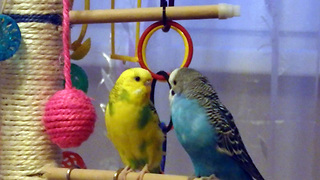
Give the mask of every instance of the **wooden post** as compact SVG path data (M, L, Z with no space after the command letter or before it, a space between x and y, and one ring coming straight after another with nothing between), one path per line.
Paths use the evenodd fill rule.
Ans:
M33 180L44 179L41 174L43 166L47 165L56 166L60 163L62 156L59 149L56 145L52 144L45 132L42 120L44 106L50 96L63 87L63 80L61 68L61 62L58 60L62 49L60 25L53 22L50 23L51 17L58 17L54 20L61 18L62 4L62 0L10 0L5 4L3 13L9 15L14 15L20 29L22 39L20 47L16 54L11 58L0 62L0 126L1 130L0 139L0 179L6 180L31 179ZM40 15L54 14L50 17Z

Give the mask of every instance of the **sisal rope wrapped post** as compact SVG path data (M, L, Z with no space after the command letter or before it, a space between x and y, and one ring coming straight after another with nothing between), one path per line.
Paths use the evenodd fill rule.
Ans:
M14 56L7 60L0 62L0 179L10 180L27 179L45 179L42 176L42 168L45 166L57 166L60 162L61 156L60 149L50 141L44 130L42 122L42 118L44 111L44 106L50 96L63 87L62 64L59 60L62 46L61 39L61 24L62 4L62 0L8 0L5 6L3 13L8 15L17 21L20 28L22 40L20 48Z

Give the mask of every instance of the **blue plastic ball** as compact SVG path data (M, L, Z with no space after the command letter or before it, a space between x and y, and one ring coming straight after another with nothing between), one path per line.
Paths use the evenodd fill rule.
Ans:
M13 56L19 48L21 41L21 33L19 28L15 20L8 16L3 14L0 14L0 61L6 60L7 59Z

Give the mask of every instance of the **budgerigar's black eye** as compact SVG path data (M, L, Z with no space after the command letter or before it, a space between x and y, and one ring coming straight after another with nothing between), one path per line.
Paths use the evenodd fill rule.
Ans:
M137 82L140 81L140 77L138 76L136 76L135 79Z
M177 84L176 80L174 80L173 83L175 86Z
M171 95L174 96L175 94L175 93L172 89L171 91Z

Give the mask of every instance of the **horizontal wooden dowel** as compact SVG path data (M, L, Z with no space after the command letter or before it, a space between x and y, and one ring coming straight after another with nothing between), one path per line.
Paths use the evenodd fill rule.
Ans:
M113 180L113 177L115 173L115 171L100 170L78 169L73 169L70 174L70 180ZM48 167L44 169L44 177L48 180L66 180L66 176L68 169L66 168L62 168ZM186 180L189 178L186 176L171 175L161 174L156 174L148 173L144 175L143 179L146 180ZM126 179L129 180L136 180L138 177L139 173L133 172L132 172L127 175ZM195 180L200 180L200 178L196 178Z
M163 10L162 7L152 7L150 8L144 8L122 9L94 10L74 11L70 11L70 22L73 24L79 24L102 23L128 22L153 21L157 21L162 20L162 14ZM231 5L223 4L216 5L192 6L184 6L166 7L166 13L167 19L172 20L200 19L219 18L224 19L240 15L240 7Z

